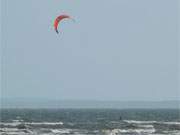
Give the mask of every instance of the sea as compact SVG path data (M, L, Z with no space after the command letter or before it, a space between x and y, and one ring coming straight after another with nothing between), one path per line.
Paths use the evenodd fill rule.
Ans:
M180 110L176 109L0 109L0 134L3 135L180 135Z

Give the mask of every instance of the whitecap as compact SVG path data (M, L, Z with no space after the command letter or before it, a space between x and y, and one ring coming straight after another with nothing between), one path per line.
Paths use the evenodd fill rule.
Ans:
M134 124L132 123L137 124L150 124L157 123L157 121L142 121L128 120L122 120L125 122L130 123Z
M70 130L68 129L52 129L51 131L56 134L69 134L70 132Z

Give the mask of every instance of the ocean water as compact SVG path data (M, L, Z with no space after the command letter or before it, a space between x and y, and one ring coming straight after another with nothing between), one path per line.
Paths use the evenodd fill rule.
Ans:
M0 134L3 135L180 135L180 111L175 109L150 109L146 110L140 109L128 109L124 110L110 109L0 109Z

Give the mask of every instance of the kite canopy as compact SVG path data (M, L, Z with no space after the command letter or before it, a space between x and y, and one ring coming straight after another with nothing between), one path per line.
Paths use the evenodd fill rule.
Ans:
M67 15L61 15L57 17L54 22L54 28L57 34L59 33L58 28L58 24L59 26L60 21L67 18L67 19L71 19L71 17Z

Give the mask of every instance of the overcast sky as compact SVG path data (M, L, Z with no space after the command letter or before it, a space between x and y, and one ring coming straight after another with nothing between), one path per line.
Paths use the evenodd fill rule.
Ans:
M30 98L67 99L90 100L174 100L178 99L178 33L177 29L178 21L178 0L7 0L3 0L2 7L2 38L3 66L2 97L17 98L17 97ZM59 29L60 33L58 36L53 28L53 22L56 17L64 13L68 14L74 18L76 22L66 20L61 23Z

